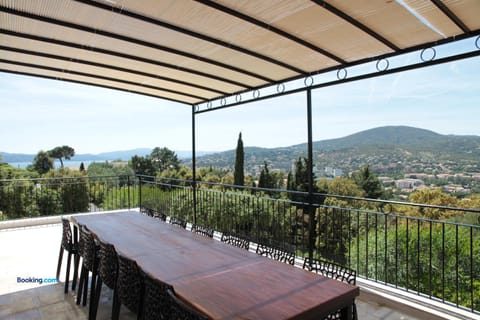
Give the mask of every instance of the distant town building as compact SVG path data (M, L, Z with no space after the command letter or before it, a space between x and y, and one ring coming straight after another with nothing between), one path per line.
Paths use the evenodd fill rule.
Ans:
M325 167L324 172L324 173L326 176L335 177L339 177L343 176L343 170L341 169L330 167Z
M419 179L401 179L395 181L395 186L400 189L415 189L421 187L422 187L425 185L424 181L423 181Z

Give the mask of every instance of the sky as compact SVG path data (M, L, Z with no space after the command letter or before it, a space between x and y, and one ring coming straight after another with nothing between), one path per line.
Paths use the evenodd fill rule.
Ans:
M160 147L166 147L175 151L192 150L191 111L190 106L135 94L83 85L5 73L0 73L0 151L11 153L24 153L35 154L41 150L49 150L57 146L68 145L74 148L77 154ZM443 134L470 135L480 135L480 57L475 57L446 64L319 89L313 90L313 137L314 141L342 137L371 128L390 125L404 125L427 129ZM219 151L235 149L240 131L245 146L273 147L288 146L306 142L307 138L306 119L306 93L299 93L200 114L196 116L196 149L200 151ZM475 39L469 39L458 44L437 48L437 57L450 52L480 50L476 46ZM397 63L419 62L419 52L390 61L391 68ZM347 69L348 77L376 65ZM329 74L313 79L318 83Z

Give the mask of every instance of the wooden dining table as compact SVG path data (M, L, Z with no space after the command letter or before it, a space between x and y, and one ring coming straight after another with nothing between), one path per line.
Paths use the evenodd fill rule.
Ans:
M72 216L72 222L84 225L101 241L113 244L118 253L135 260L140 268L149 275L173 286L177 295L189 304L213 319L256 319L260 320L301 319L321 319L336 310L342 309L342 319L351 319L354 300L359 294L359 288L351 285L316 274L291 265L285 264L195 233L134 211Z

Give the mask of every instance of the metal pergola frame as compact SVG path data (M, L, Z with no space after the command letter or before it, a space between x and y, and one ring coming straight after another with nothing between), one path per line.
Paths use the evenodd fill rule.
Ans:
M161 1L156 2L125 0L59 0L18 1L0 0L0 72L54 79L135 93L180 103L192 107L192 162L194 197L194 223L196 219L196 115L300 92L306 92L307 159L309 175L309 197L313 191L312 90L480 56L480 24L476 16L480 13L478 0L453 1L441 0L422 0L407 4L403 1L377 1L299 0L293 3L289 0L243 2L239 4L234 0ZM472 51L436 58L436 47L471 38L474 42ZM390 67L390 59L420 51L420 62ZM363 71L358 74L348 75L349 68L366 66L376 64L373 72ZM318 77L332 75L332 80L318 82ZM425 23L424 18L435 22L434 28ZM263 92L273 88L274 93Z
M436 59L436 51L432 47L428 47L432 52L429 58L425 58L425 48L420 48L420 62L408 64L390 69L387 57L382 57L376 61L376 72L367 72L350 77L347 76L347 70L344 68L336 69L336 75L337 79L316 84L315 85L313 76L304 77L303 85L285 91L285 84L276 84L276 88L277 92L261 96L260 93L261 88L257 88L253 91L240 93L219 99L213 102L208 102L201 105L192 105L192 164L193 180L192 184L193 192L193 222L195 225L197 217L196 150L196 116L205 113L222 109L230 108L246 104L302 92L306 92L306 105L307 117L306 121L307 133L307 160L308 182L308 193L307 200L309 204L308 209L309 223L308 256L311 260L314 255L313 251L315 239L315 226L314 222L315 214L315 209L313 205L314 188L313 157L313 143L312 90L358 81L379 77L412 70L424 68L446 63L480 56L480 36L476 36L472 51L451 55ZM251 98L242 102L242 96L251 93ZM333 70L329 70L321 73L326 73ZM300 80L297 78L289 81ZM381 69L382 61L384 66ZM354 63L357 65L362 63ZM231 101L227 103L227 99ZM367 63L372 61L362 62Z

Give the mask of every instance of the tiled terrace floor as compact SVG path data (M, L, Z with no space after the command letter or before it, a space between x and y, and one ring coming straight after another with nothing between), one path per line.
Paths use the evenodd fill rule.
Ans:
M17 277L54 278L55 274L61 235L61 228L60 224L16 229L0 230L0 319L88 319L88 307L80 307L75 304L75 294L71 291L67 294L62 293L66 262L63 265L59 284L17 283ZM402 308L394 309L379 302L372 301L371 296L363 291L357 301L359 319L393 319L411 320L418 319L442 319L409 309ZM105 286L102 290L102 296L97 319L110 319L112 298L111 291ZM122 307L121 319L136 319L135 315ZM64 262L67 255L64 253Z

